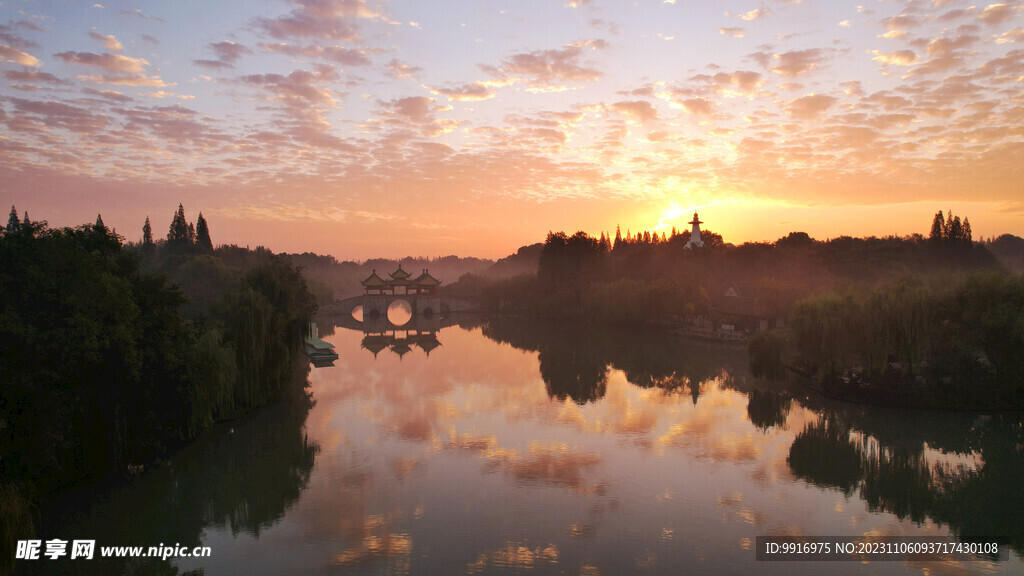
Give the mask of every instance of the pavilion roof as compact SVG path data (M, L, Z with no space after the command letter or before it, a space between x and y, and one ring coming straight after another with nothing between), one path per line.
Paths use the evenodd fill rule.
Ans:
M441 282L429 274L428 270L424 269L422 274L413 281L414 284L422 286L438 286Z
M364 287L380 287L386 285L385 281L377 275L375 269L374 269L371 275L367 278L361 282Z
M390 274L392 279L399 280L408 279L411 275L407 272L403 270L400 262L396 271Z

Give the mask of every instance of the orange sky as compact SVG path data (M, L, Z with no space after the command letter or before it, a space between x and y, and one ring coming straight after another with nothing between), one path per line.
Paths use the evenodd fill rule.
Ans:
M798 229L817 237L925 233L937 209L969 217L976 237L1024 231L1024 9L1018 1L980 5L948 0L851 3L790 0L715 2L569 0L550 3L485 1L434 3L357 0L297 0L221 5L185 0L176 3L142 2L127 10L94 2L24 2L0 8L0 201L60 226L93 221L97 212L129 240L138 239L146 215L161 234L181 201L190 220L203 211L216 243L263 244L280 251L314 251L348 259L404 255L501 257L556 230L592 232L684 227L698 208L705 225L731 241L772 240Z

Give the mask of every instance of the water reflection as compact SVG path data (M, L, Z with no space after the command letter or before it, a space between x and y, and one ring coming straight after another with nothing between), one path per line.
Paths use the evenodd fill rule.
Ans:
M235 425L228 425L177 455L168 463L145 473L137 480L119 488L77 492L54 503L44 512L38 538L95 539L97 546L156 546L161 544L193 547L202 545L205 532L212 527L223 527L233 535L249 534L257 538L265 530L279 521L307 487L319 447L305 435L303 427L312 402L306 393L297 393ZM24 562L17 567L28 573L57 574L178 574L178 569L170 562L156 558L72 560L66 558L55 561Z
M694 406L700 397L702 383L721 376L728 377L740 368L737 349L693 341L682 347L680 341L658 333L604 330L586 326L508 318L495 318L484 324L482 333L490 339L509 344L519 349L538 352L541 376L551 397L561 400L569 398L580 405L604 398L609 368L623 371L629 382L642 388L656 388L667 391L688 391Z
M499 573L590 574L737 573L818 574L822 566L797 563L755 563L752 545L758 535L956 534L989 536L1022 552L1020 485L1024 479L1022 417L891 410L831 402L797 389L772 387L749 376L744 349L662 336L503 319L474 320L452 327L453 318L413 319L400 331L348 318L319 324L342 356L335 365L310 374L316 406L297 420L252 420L261 432L241 430L212 443L242 441L230 450L196 449L166 473L158 472L144 495L135 487L94 507L110 523L102 537L118 542L200 542L214 547L216 558L156 566L153 570L203 570L205 574L484 574ZM893 573L1022 572L1019 555L1006 562L984 561L968 565L836 562L829 565L830 573L858 574L877 569ZM152 525L127 541L136 523ZM259 464L267 449L280 456ZM82 533L97 529L83 521Z

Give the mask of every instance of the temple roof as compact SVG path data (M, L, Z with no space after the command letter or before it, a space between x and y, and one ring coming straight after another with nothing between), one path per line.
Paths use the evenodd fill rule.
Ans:
M422 274L413 281L413 283L422 286L438 286L441 282L429 274L427 269L424 269Z
M391 278L398 280L408 279L411 275L407 272L403 270L400 263L396 271L390 274Z
M386 285L385 281L377 275L375 269L374 269L371 275L367 278L361 282L364 287L380 287Z

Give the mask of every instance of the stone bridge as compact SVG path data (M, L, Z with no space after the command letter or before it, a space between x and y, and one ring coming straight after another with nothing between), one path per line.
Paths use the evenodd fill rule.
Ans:
M336 301L333 305L321 307L322 313L346 316L361 328L385 329L390 330L405 329L414 324L420 324L419 320L439 319L449 311L437 294L365 294ZM403 301L410 306L412 318L403 325L396 325L388 319L388 308L397 301ZM360 307L362 311L362 321L356 320L355 313Z

